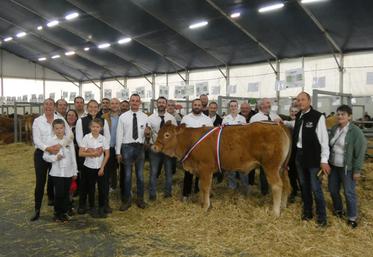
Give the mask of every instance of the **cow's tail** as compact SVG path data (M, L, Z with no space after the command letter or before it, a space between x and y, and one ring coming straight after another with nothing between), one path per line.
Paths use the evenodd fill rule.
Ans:
M289 163L291 157L292 149L292 138L290 132L290 130L286 127L282 125L281 127L285 135L288 140L288 148L287 155L282 165L280 173L281 179L283 183L283 190L287 192L288 193L290 193L291 189L288 173L288 169Z

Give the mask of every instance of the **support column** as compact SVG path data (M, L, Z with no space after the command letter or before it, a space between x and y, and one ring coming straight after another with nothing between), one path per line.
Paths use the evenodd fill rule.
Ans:
M230 70L229 66L226 66L226 95L229 96L230 96L229 88L230 84Z
M277 58L276 63L276 81L279 81L280 79L280 62ZM276 93L277 102L278 108L278 112L280 109L280 90L277 90Z
M1 89L0 96L3 97L4 95L4 91L3 76L3 49L1 49L0 52L0 85Z
M344 53L340 54L340 58L339 67L339 93L343 94L344 92L344 56L343 54ZM343 104L343 95L341 95L341 104Z
M103 81L101 78L100 83L100 102L102 99L104 94L103 93L103 89L104 91L103 86Z
M79 81L79 96L82 96L82 81Z
M152 77L152 86L151 84L152 90L152 98L155 99L155 75L153 72Z
M303 75L303 79L305 82L305 78L304 65L304 55L302 58L302 65ZM302 89L303 92L305 88L305 84L303 84Z
M45 67L42 67L42 74L43 88L43 95L45 101L46 98L46 88L45 73Z

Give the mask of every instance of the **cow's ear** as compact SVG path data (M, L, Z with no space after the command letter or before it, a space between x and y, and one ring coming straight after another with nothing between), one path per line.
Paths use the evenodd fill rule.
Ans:
M178 134L179 134L183 132L186 127L186 126L184 123L182 124L178 126L177 125L176 132Z
M171 119L170 121L169 119L165 124L167 125L171 125L172 123Z

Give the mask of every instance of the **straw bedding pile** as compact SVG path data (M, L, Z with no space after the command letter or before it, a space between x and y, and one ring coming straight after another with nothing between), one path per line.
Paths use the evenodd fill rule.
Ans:
M211 199L213 207L209 212L205 213L197 202L197 196L190 202L184 203L180 201L182 177L182 172L178 171L174 179L174 197L166 200L162 198L163 175L160 179L158 201L149 204L145 211L133 206L126 212L120 212L118 191L111 194L111 202L114 212L109 218L102 220L93 219L85 215L76 217L68 224L56 224L51 221L52 209L44 203L41 220L32 224L28 220L33 210L33 198L34 176L32 156L34 150L29 146L17 144L0 147L0 256L174 256L373 256L373 164L366 162L363 180L359 183L358 190L360 210L360 217L359 227L355 230L350 229L345 222L334 217L331 212L331 200L325 189L328 207L329 226L325 229L317 228L315 222L304 222L300 220L301 208L300 199L282 212L281 218L277 219L271 215L272 196L260 196L257 185L253 187L250 195L245 198L238 192L231 192L226 187L226 183L213 186L214 194Z

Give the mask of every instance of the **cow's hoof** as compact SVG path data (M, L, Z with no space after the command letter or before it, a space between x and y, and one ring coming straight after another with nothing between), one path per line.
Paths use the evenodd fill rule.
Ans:
M280 211L273 211L273 214L275 218L279 218L280 216Z

